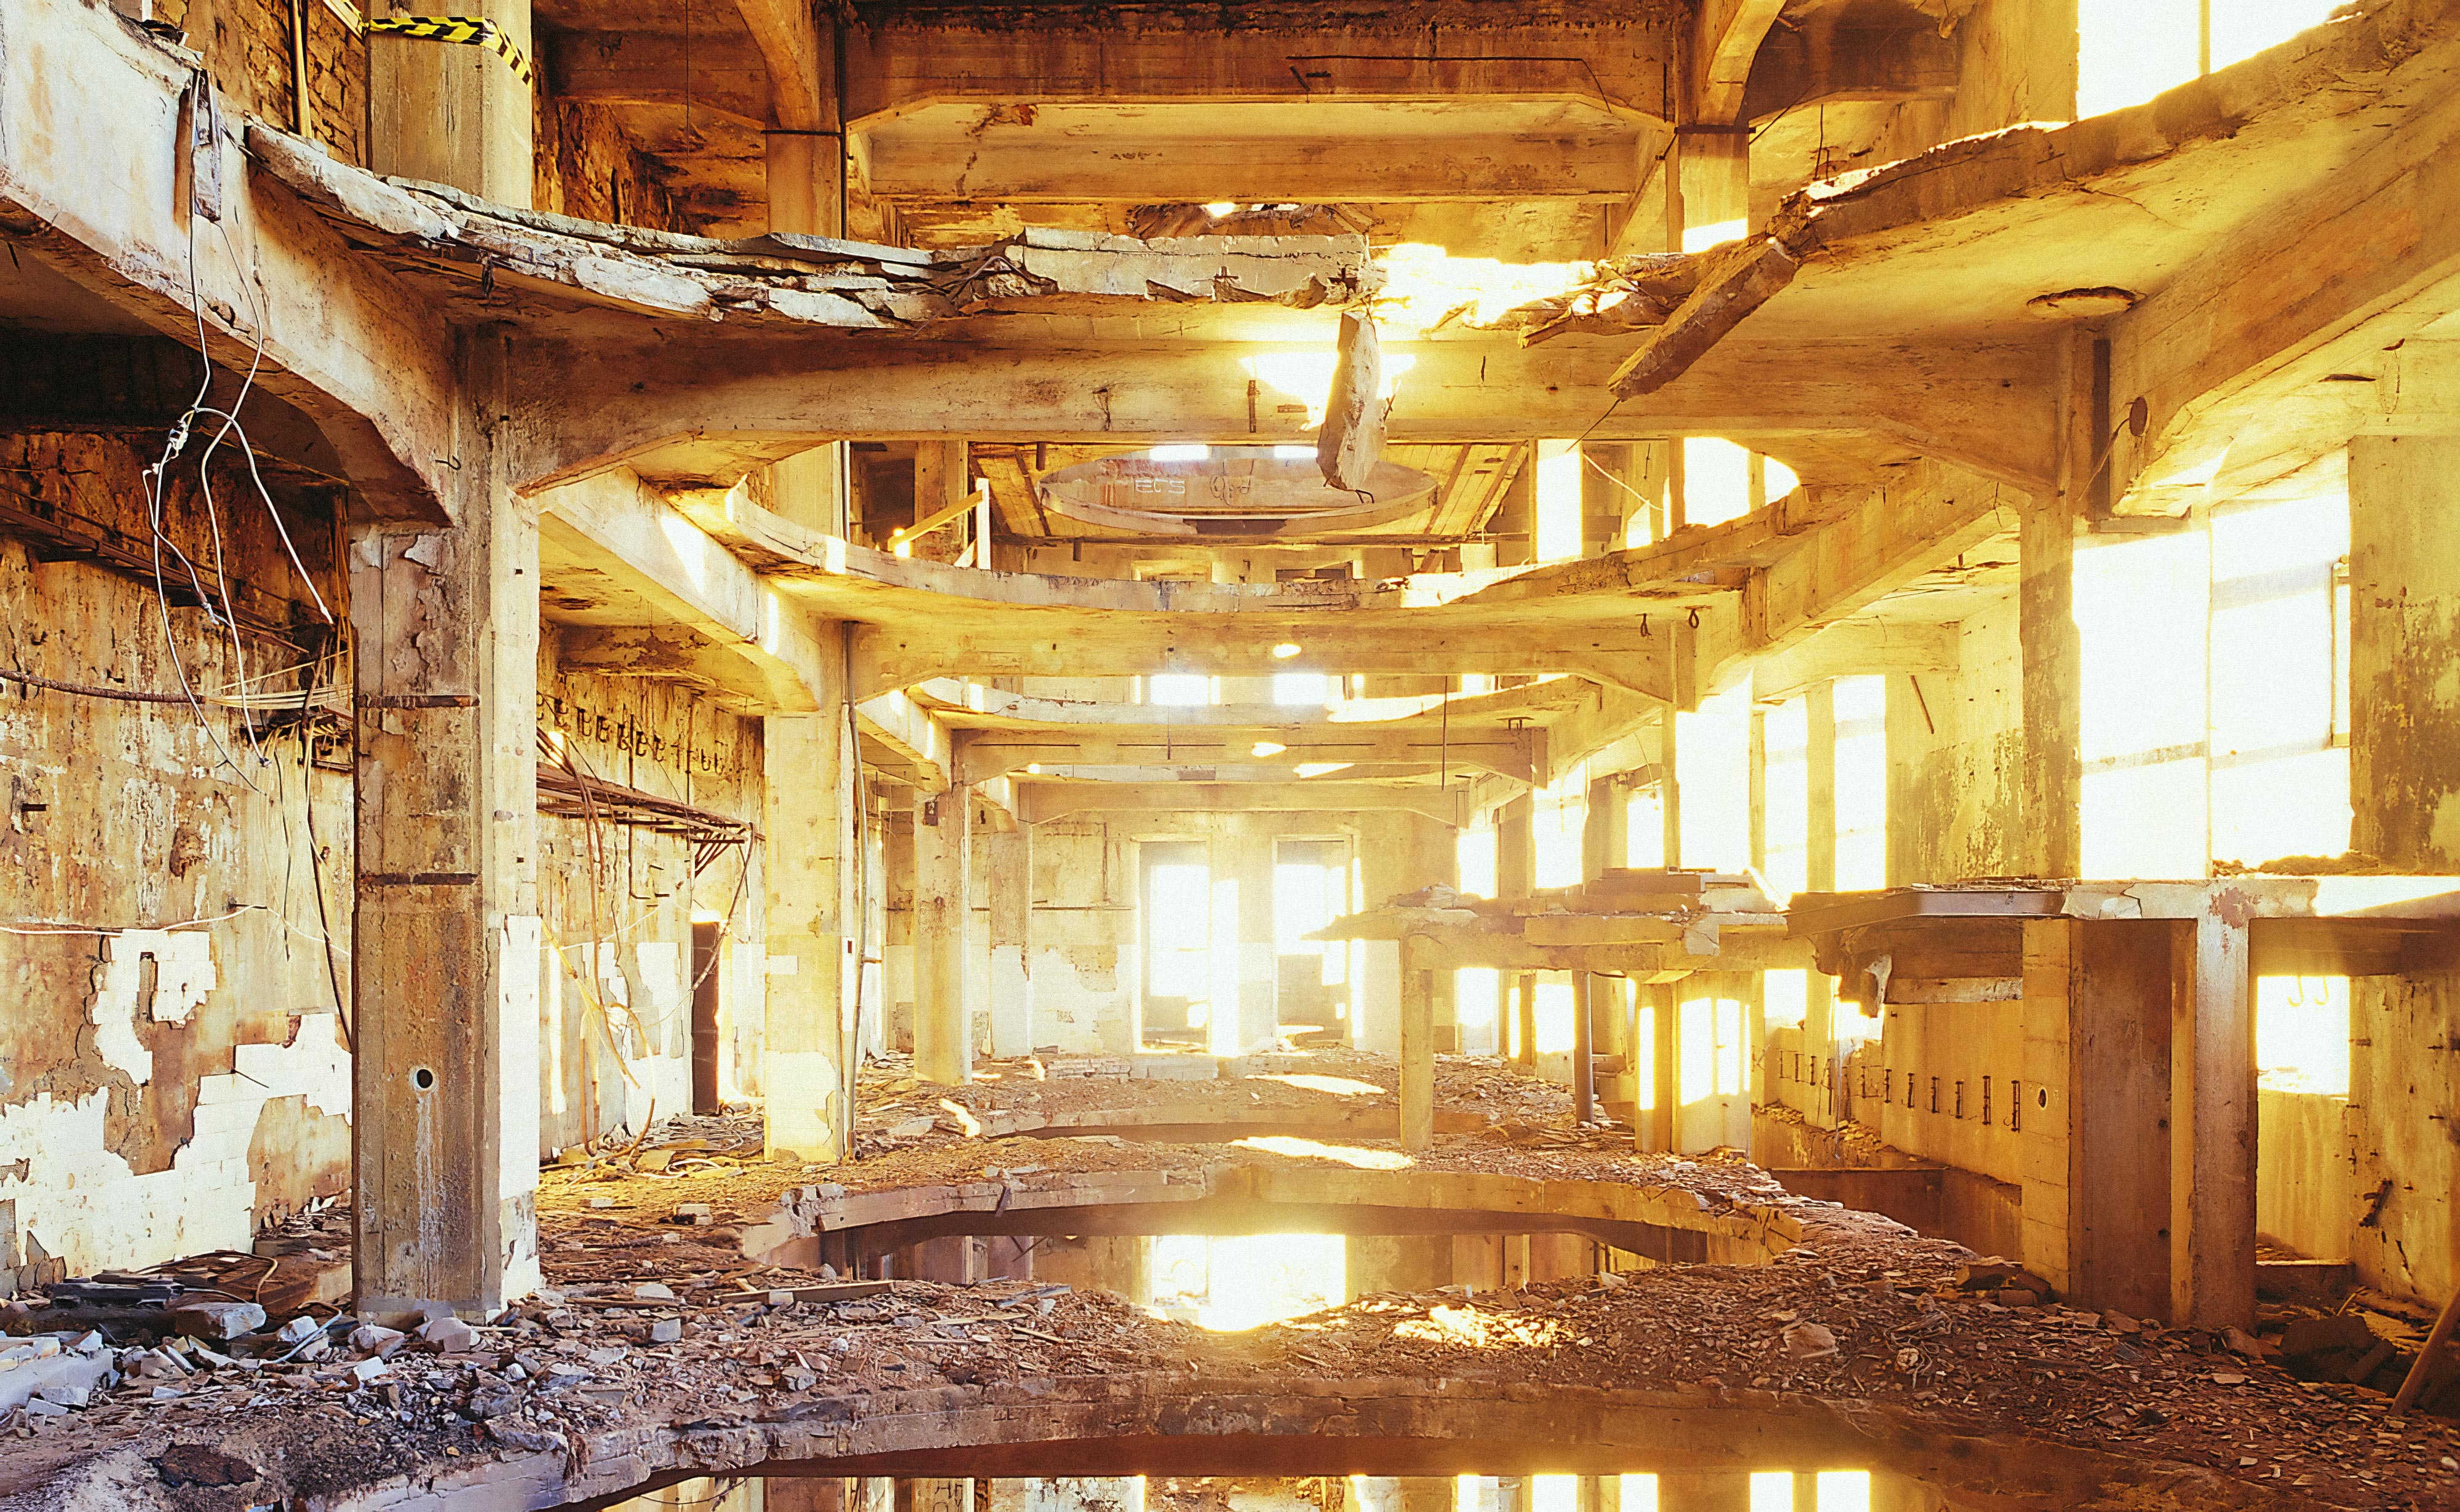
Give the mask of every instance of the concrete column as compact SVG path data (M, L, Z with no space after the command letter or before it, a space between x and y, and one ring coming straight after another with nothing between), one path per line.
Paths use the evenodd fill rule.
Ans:
M917 443L914 473L915 519L918 523L961 501L969 493L969 457L965 441L925 441ZM964 543L971 527L961 518L914 542L913 555L927 559L954 562L964 552Z
M2177 1326L2253 1328L2256 1300L2257 1072L2253 1040L2253 988L2246 924L2208 914L2194 920L2190 981L2174 997L2171 1051L2171 1321Z
M1401 949L1400 977L1402 986L1399 1031L1400 1132L1402 1148L1420 1152L1431 1147L1433 1130L1434 1076L1434 973L1410 965L1406 940Z
M917 967L914 895L916 869L915 829L910 809L893 822L884 818L880 826L877 906L880 915L881 999L878 1005L879 1041L884 1052L910 1045L913 1005L916 1000Z
M845 184L843 140L836 131L771 131L764 136L771 231L832 238L842 237ZM772 506L786 518L826 534L842 536L848 534L846 444L836 441L779 460L771 469Z
M971 1024L966 1006L967 954L965 926L971 908L970 797L963 787L918 799L914 823L914 1055L916 1074L926 1082L957 1085L968 1081L972 1062Z
M1641 1150L1670 1152L1675 1148L1678 1110L1679 1002L1675 985L1656 984L1643 989L1650 995L1652 1009L1651 1097L1653 1105L1638 1130Z
M534 196L534 92L493 49L375 33L367 38L369 77L369 166L375 172L446 184L493 201L527 209ZM494 19L523 55L537 63L528 0L472 0L454 9L455 15Z
M764 135L770 229L827 238L842 238L846 179L841 137L835 132L771 130Z
M1737 1471L1662 1472L1658 1477L1658 1512L1750 1512L1750 1473Z
M2352 848L2421 874L2460 871L2460 745L2447 735L2460 716L2460 693L2447 674L2460 651L2460 535L2451 523L2460 470L2460 435L2360 435L2350 445L2351 786L2354 812Z
M855 1512L855 1499L848 1496L848 1480L837 1477L782 1476L770 1478L760 1483L764 1498L760 1512Z
M1496 810L1495 817L1497 850L1497 892L1500 898L1525 898L1534 892L1534 803L1526 793ZM1505 1013L1509 1016L1502 1038L1516 1064L1535 1066L1534 977L1523 974L1505 977Z
M1347 1294L1353 1297L1383 1292L1427 1292L1453 1283L1453 1239L1447 1235L1351 1235L1346 1242Z
M2021 858L2035 875L2074 876L2081 871L2082 642L2072 611L2076 536L2090 511L2089 494L2108 485L2108 460L2100 454L2110 438L2106 345L2096 400L2094 339L2080 333L2069 341L2062 357L2067 398L2060 467L2061 490L2036 497L2019 517L2020 578L2018 601L2024 741L2019 810L2022 820Z
M1237 1053L1269 1052L1278 1045L1278 963L1273 899L1276 859L1275 836L1268 818L1259 813L1234 816L1223 836L1224 845L1218 850L1238 887L1235 970L1235 1049ZM1222 861L1217 861L1216 880L1222 874Z
M1033 1054L1034 1039L1030 972L1031 827L1020 821L1012 830L995 831L987 837L987 882L990 931L990 1004L991 1054L998 1059L1018 1059Z
M764 721L765 922L767 934L766 1027L762 1061L767 1148L773 1153L814 1163L838 1160L843 1151L844 1069L859 965L857 958L859 857L854 736L842 676L842 624L824 629L822 711L811 716L771 716Z
M2161 1156L2171 1147L2172 1001L2184 928L2172 922L2043 919L2024 923L2024 1054L2020 1082L2008 1091L2020 1140L2024 1262L2080 1306L2117 1310L2141 1318L2170 1315L2171 1166Z
M542 934L537 895L536 724L539 640L539 536L535 510L516 496L497 418L510 408L504 339L482 331L458 338L465 389L456 415L450 526L386 525L354 531L348 556L356 707L353 1142L356 1276L361 1310L377 1314L433 1299L469 1315L489 1312L538 1285L534 1202L540 1137L539 1035Z

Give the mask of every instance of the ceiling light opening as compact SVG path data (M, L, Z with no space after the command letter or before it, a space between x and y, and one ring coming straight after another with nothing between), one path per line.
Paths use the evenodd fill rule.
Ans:
M1272 649L1272 656L1278 660L1289 660L1301 654L1303 649L1298 643L1285 641L1276 644Z
M1251 756L1262 758L1283 754L1287 748L1284 745L1267 740L1259 740L1252 745L1250 752Z

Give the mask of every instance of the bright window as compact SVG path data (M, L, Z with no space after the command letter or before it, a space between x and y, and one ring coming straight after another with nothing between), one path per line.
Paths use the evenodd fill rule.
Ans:
M1887 887L1887 812L1886 680L1882 676L1838 678L1834 684L1834 718L1836 887L1841 891L1874 890Z
M1295 672L1274 674L1272 680L1273 702L1278 705L1289 706L1321 705L1338 701L1340 697L1340 682L1335 676L1322 673Z
M1685 519L1689 525L1710 525L1734 519L1750 512L1752 506L1752 454L1748 449L1718 437L1689 437L1683 440Z
M1810 794L1808 697L1796 697L1763 711L1764 877L1778 893L1778 903L1809 887Z
M1213 678L1200 674L1157 674L1145 679L1145 702L1151 704L1186 706L1210 704L1215 702Z
M2263 976L2256 981L2256 1049L2261 1085L2273 1090L2345 1098L2350 1089L2351 1036L2349 978L2343 976Z
M1697 711L1676 713L1675 766L1680 801L1680 866L1741 872L1750 864L1750 692L1747 682L1702 700Z
M1535 558L1541 562L1566 559L1582 556L1581 457L1577 442L1547 440L1538 443L1536 466L1536 523Z

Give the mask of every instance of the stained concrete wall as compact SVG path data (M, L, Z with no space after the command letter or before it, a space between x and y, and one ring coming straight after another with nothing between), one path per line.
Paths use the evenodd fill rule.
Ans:
M2419 978L2363 977L2352 980L2352 1036L2360 1050L2354 1058L2349 1117L2354 1146L2346 1207L2343 1211L2348 1253L2363 1279L2389 1291L2437 1302L2460 1289L2460 975Z
M1952 672L1894 676L1888 679L1886 718L1889 879L1900 885L2009 874L2019 869L2024 847L2019 804L2023 767L2023 679L2015 594L2011 591L1989 598L1984 609L1956 625L1957 666Z
M612 1130L691 1110L692 924L696 914L726 919L712 976L721 991L722 1088L745 1095L756 1089L765 981L759 849L729 848L695 876L689 840L645 828L541 815L540 903L551 950L541 991L541 1155ZM596 778L756 824L761 816L762 767L758 722L728 713L684 683L579 672L552 665L557 637L543 642L540 724L560 736L579 768Z
M269 739L259 760L234 710L103 699L0 684L0 916L11 921L0 962L0 1291L33 1255L53 1255L74 1271L146 1264L211 1248L246 1248L256 1224L346 1186L350 1082L322 938L329 924L346 992L351 850L348 776L301 763L295 733ZM81 561L40 561L22 537L0 536L0 653L11 666L58 681L152 694L192 685L219 692L243 675L237 652L194 608L161 608L151 586ZM141 468L153 459L116 436L15 436L0 439L0 490L11 506L74 518L84 531L147 540ZM228 452L214 467L227 567L242 612L301 630L315 618L237 460ZM330 504L321 492L284 490L286 523L329 602L335 592ZM210 563L209 532L190 464L173 468L164 516L169 540ZM303 654L259 635L242 638L248 675L291 668Z

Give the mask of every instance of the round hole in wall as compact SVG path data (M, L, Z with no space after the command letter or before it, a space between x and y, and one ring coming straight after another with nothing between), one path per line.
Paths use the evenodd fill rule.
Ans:
M2047 1102L2047 1094L2046 1089L2037 1089L2037 1106L2046 1109Z
M414 1069L412 1075L412 1081L418 1090L425 1091L433 1088L436 1080L435 1074L431 1069L422 1066Z

